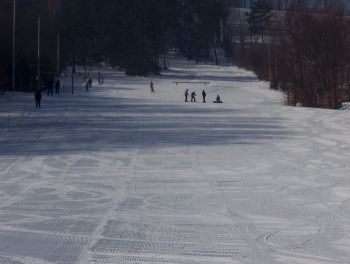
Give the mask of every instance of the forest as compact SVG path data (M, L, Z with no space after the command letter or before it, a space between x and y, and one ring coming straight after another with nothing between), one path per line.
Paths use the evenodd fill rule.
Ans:
M224 47L226 52L230 53L231 46L228 44L227 25L228 10L225 5L227 1L198 0L194 1L134 0L130 1L116 0L28 0L16 0L16 90L23 90L33 89L37 70L38 22L38 16L41 22L40 35L42 78L48 78L57 71L57 47L59 42L60 50L60 70L69 65L87 66L103 62L125 70L128 75L137 75L158 74L160 69L167 67L166 56L170 50L176 49L189 59L202 60L213 59L213 54L218 64L218 50ZM0 32L1 36L0 51L2 62L0 66L1 87L7 87L11 85L12 67L12 19L13 1L0 0L1 24Z

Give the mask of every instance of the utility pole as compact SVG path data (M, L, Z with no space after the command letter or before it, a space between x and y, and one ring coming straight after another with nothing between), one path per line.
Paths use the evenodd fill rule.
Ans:
M57 41L57 78L59 78L60 66L60 35L58 32Z
M73 55L73 59L72 74L72 94L74 94L74 82L75 66L75 41L74 44Z
M12 95L14 95L15 87L15 78L16 78L15 74L16 66L16 51L15 53L16 40L15 35L16 37L16 0L14 0L13 3L13 53L12 57L13 61L12 74Z
M40 75L40 28L41 24L40 26L41 20L40 22L40 17L38 17L38 54L37 71L37 77L38 83L37 90L40 90L40 78L41 80Z
M269 55L268 53L269 59L269 75L270 87L271 89L272 79L271 64L271 43L269 43Z

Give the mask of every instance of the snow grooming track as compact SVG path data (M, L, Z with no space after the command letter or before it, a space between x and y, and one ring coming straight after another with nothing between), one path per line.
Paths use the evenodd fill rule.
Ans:
M15 113L10 119L9 115L11 114L8 114L7 121L3 121L2 119L1 123L3 124L3 127L1 131L4 136L9 131L10 127L22 122L25 119L30 117L31 113L28 109L28 107L26 103L24 109L22 112L18 113L19 117L16 117ZM11 155L3 155L0 160L0 164L6 164L4 168L3 167L3 172L6 173L15 163L18 158L14 159L12 159ZM17 140L17 144L19 144L25 140L24 136L23 138L15 139ZM6 120L6 115L1 115L4 116ZM19 107L17 104L15 106Z
M281 93L268 90L268 84L257 80L253 74L237 68L198 64L171 57L170 68L159 76L143 77L128 77L114 69L92 70L90 74L95 81L98 71L102 72L105 81L103 86L93 87L89 93L85 93L77 80L74 97L67 86L59 97L44 98L43 108L15 121L0 133L0 264L194 264L315 264L350 263L350 180L348 176L350 149L348 112L289 107L283 106ZM206 90L208 103L219 93L225 104L183 103L185 88L196 92L199 102L202 89ZM18 109L32 103L32 96L16 94ZM156 93L150 94L149 81L154 81ZM6 124L5 115L1 114L0 123ZM0 105L0 113L5 113L6 105ZM12 112L17 112L14 103Z

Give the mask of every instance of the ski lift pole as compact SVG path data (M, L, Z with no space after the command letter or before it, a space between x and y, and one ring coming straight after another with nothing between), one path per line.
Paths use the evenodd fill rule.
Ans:
M57 39L57 78L59 78L60 66L60 35L58 32Z
M74 94L74 81L75 67L75 49L73 52L73 59L72 74L72 85L71 90L72 88L72 94Z
M38 83L37 88L38 92L40 89L40 78L41 80L40 75L40 22L41 24L40 15L38 18L38 54L37 71L37 79Z
M15 53L16 40L15 35L16 37L16 0L14 0L13 3L13 48L12 46L13 50L12 59L13 59L12 76L12 95L14 95L15 87L15 81L16 75L15 77L16 63L16 51Z

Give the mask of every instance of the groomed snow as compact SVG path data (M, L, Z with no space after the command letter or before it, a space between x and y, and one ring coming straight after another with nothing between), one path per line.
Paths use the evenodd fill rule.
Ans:
M44 96L42 109L35 110L32 94L16 93L11 104L6 103L8 97L0 96L0 264L71 264L110 263L141 264L146 263L169 264L215 264L219 263L290 264L321 264L350 263L350 125L349 112L289 107L283 105L282 94L267 89L267 84L259 81L250 73L235 67L219 67L211 65L198 65L182 60L171 60L170 70L155 78L128 77L112 69L102 71L106 83L101 87L96 84L97 72L92 73L95 83L90 93L85 93L82 85L77 80L74 97L70 93L68 78L64 83L63 95L51 97ZM201 90L206 89L208 103L184 103L184 92L186 88L197 93L197 101L201 101ZM211 103L219 93L225 104ZM150 93L149 80L155 83L155 94Z

